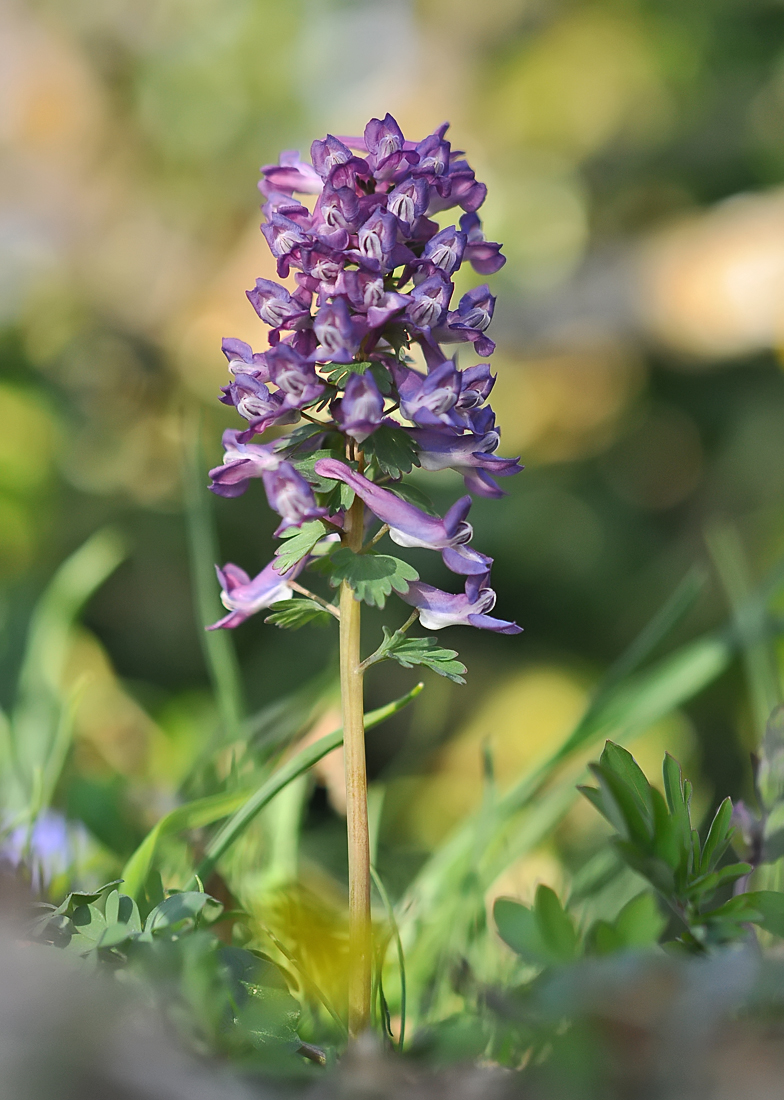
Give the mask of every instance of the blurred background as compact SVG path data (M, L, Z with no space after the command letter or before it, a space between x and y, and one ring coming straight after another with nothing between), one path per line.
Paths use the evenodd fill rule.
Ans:
M2 620L0 704L10 706L32 607L57 566L92 533L110 523L124 535L128 555L93 598L62 665L65 687L79 684L74 746L53 801L86 852L83 876L118 868L161 813L175 804L183 778L219 723L210 687L189 559L182 462L201 420L203 484L236 414L215 401L226 374L220 338L235 335L264 348L264 328L243 294L257 276L275 277L259 228L258 167L326 132L359 133L369 117L391 111L410 138L422 137L445 119L490 192L483 211L488 238L502 241L509 263L494 278L497 391L504 454L521 454L526 467L503 502L474 503L475 544L494 557L499 612L525 626L519 638L495 638L460 628L443 635L470 667L466 688L431 677L417 704L369 738L370 770L388 789L379 843L395 890L481 795L481 744L489 737L501 787L569 731L596 680L697 561L709 564L705 535L719 522L736 526L757 579L784 549L784 10L777 0L402 0L8 0L0 11L0 613ZM718 796L748 794L754 733L739 671L733 668L690 706L639 741L639 757L652 769L667 746L690 767L705 807ZM325 628L285 634L257 618L235 633L249 708L254 712L306 681L327 684L335 666L336 635ZM300 875L327 894L344 876L339 759L306 791ZM256 484L239 501L207 500L217 519L221 556L254 573L271 558L274 521ZM525 897L539 877L557 886L565 858L598 823L577 812L502 885ZM729 609L713 576L681 637L725 621ZM385 665L368 678L368 704L375 707L410 687L415 674ZM461 489L446 476L427 488L444 508ZM444 579L425 556L422 576L436 584ZM367 640L379 633L380 616L368 615Z

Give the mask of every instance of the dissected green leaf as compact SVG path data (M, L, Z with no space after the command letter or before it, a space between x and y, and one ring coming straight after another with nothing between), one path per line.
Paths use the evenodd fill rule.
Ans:
M274 604L272 613L265 618L265 622L285 629L296 630L309 623L321 626L325 625L330 621L336 621L334 616L313 600L306 598L297 598L279 601Z
M287 435L277 441L274 448L276 452L287 455L291 455L313 438L323 434L327 429L320 425L306 422L294 429Z
M650 786L647 779L632 755L627 749L608 740L600 757L600 763L615 773L630 789L636 796L641 813L646 814L650 811Z
M285 573L304 557L310 553L316 545L328 532L326 526L319 520L314 520L303 524L299 529L291 528L284 532L281 537L286 540L274 551L277 559L276 572L281 574Z
M387 598L393 590L403 594L408 591L409 582L418 580L419 574L409 564L393 556L371 552L358 554L347 547L341 547L330 556L330 583L336 588L344 579L354 591L357 598L373 606L384 607Z
M318 449L296 457L288 459L295 468L313 487L315 492L329 492L334 488L335 478L324 478L314 470L315 463L321 459L331 458L345 462L345 454L342 450Z
M459 684L465 684L464 675L467 671L465 665L457 659L457 651L440 647L437 640L431 637L419 637L411 638L399 631L391 632L387 627L383 627L384 640L375 659L380 660L386 657L393 659L406 668L421 665Z
M402 428L394 428L387 425L381 425L362 443L363 450L368 458L372 458L380 471L396 480L404 473L409 473L414 465L420 466L415 443Z
M603 811L619 833L627 839L643 846L644 852L649 850L652 837L652 826L650 810L642 806L636 790L615 772L601 764L590 765L591 771L598 780L603 796Z

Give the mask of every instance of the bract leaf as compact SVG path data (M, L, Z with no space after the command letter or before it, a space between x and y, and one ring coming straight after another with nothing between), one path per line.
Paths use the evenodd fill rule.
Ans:
M403 429L381 425L364 442L362 446L367 457L372 458L381 472L397 480L405 473L409 473L414 465L420 466L416 446L413 441Z
M459 684L465 684L464 674L467 670L465 665L457 659L457 651L440 647L434 637L419 637L411 638L399 631L391 632L387 627L383 627L385 638L379 651L378 660L387 657L393 659L406 668L421 665Z
M303 524L299 529L290 529L282 534L282 538L287 540L275 550L276 559L275 572L282 575L313 550L317 543L328 533L325 525L319 520L314 520Z
M297 599L277 601L273 606L274 610L264 621L285 629L296 630L309 623L322 626L334 619L333 615L313 600L307 598Z
M418 580L419 574L409 564L393 556L374 553L357 554L347 547L341 547L330 556L330 583L336 588L344 579L354 591L357 599L380 608L384 607L387 598L393 590L403 594L408 591L409 582Z

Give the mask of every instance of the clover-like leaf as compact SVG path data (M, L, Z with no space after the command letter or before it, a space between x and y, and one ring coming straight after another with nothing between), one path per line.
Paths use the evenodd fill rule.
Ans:
M273 612L265 618L265 622L285 629L296 630L309 623L320 626L324 625L335 617L313 600L306 598L277 601L273 606Z
M411 565L395 557L372 552L357 554L347 547L341 547L330 556L330 584L336 588L344 579L354 591L356 598L383 609L387 598L393 590L404 595L408 590L409 582L418 580L418 573Z
M319 519L304 523L299 529L291 529L284 531L281 537L286 540L275 551L276 562L275 567L275 572L282 575L313 550L316 545L327 533L327 528Z
M392 632L384 626L384 641L378 652L378 660L388 657L395 660L405 668L421 665L430 669L440 675L460 684L465 684L466 666L457 659L457 651L439 646L437 640L431 637L418 637L410 638L400 631Z
M374 460L380 471L396 480L403 474L410 472L414 465L420 466L416 446L413 441L403 429L381 425L364 441L363 448L366 455Z

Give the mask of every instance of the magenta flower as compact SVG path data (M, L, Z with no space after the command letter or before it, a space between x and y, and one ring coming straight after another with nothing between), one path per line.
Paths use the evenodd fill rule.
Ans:
M346 386L343 398L333 403L333 415L343 431L359 442L363 442L382 422L384 410L384 401L372 375L368 371L364 374L352 374Z
M496 592L488 586L489 575L489 571L466 577L464 593L452 594L422 582L410 582L407 593L400 594L402 599L419 610L419 621L426 629L437 630L456 625L467 625L504 634L516 634L522 632L522 628L513 622L492 617L486 613L494 608L496 601Z

